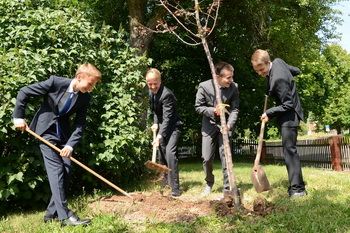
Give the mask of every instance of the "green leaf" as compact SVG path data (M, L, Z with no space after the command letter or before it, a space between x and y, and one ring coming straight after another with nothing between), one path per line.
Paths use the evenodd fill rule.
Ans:
M24 173L20 172L16 174L14 174L8 177L7 183L8 185L10 184L15 180L17 180L23 182L23 174Z

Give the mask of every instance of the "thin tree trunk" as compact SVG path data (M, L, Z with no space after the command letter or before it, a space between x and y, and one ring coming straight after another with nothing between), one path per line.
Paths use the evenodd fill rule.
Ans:
M226 119L224 111L220 111L220 115L221 131L223 139L224 149L224 153L226 161L227 167L228 176L230 187L235 203L235 208L241 205L240 197L238 191L235 175L233 169L232 157L227 128ZM221 97L221 93L217 79L216 75L215 68L209 48L206 40L205 33L201 37L201 41L208 60L212 76L214 82L214 86L216 94L216 98L217 104L221 107L222 102ZM198 33L200 36L206 28L203 28L200 22L199 9L200 9L199 5L198 0L195 0L195 10Z
M237 207L241 204L236 181L235 174L233 170L232 155L230 146L226 121L225 113L221 110L220 115L221 131L223 139L225 159L226 159L228 176L231 191L234 199L235 205L235 207ZM212 76L214 83L215 90L216 94L216 100L218 105L222 104L221 95L221 93L217 79L215 69L207 42L205 38L202 38L202 43L209 63Z

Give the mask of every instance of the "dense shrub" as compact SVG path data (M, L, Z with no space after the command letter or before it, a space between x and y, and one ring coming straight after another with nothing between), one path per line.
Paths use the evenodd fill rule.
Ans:
M26 0L0 0L0 151L0 201L5 203L32 204L43 200L47 201L50 193L46 180L46 175L38 146L38 141L31 139L27 133L20 133L13 128L11 116L18 91L22 86L45 80L52 74L72 78L79 63L90 62L96 65L102 72L103 78L92 93L93 97L88 114L88 124L85 135L77 150L78 154L73 155L105 177L121 184L140 177L147 148L146 137L141 116L145 112L144 83L142 73L148 62L144 57L137 57L126 41L126 36L123 30L115 31L111 27L101 24L88 22L88 12L81 12L76 9L63 8L59 10L45 7L49 1L33 1L34 5ZM85 180L83 184L89 188L97 184L97 180L81 169L75 168L73 173L74 191L81 187L78 180ZM41 103L41 99L32 99L27 107L26 116L28 123Z

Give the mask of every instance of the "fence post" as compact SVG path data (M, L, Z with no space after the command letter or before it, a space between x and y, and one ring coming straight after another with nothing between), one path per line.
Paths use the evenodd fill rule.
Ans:
M343 170L341 164L341 151L340 140L342 136L338 135L339 136L334 136L330 137L330 145L331 155L332 169L337 171L341 171Z
M266 151L266 145L265 141L263 141L261 155L261 162L266 162L267 158Z

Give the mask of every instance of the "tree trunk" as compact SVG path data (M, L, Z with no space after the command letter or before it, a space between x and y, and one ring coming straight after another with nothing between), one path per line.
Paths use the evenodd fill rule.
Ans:
M136 53L140 56L144 55L147 51L150 43L152 42L154 34L151 30L155 30L159 20L166 14L166 10L162 8L157 8L153 15L147 23L145 22L147 7L147 0L127 0L129 12L130 28L130 46L137 49ZM140 125L142 128L146 128L147 122L147 111L145 111L140 116L141 120ZM146 105L147 105L148 100L146 96L143 98L138 99Z
M151 30L155 30L159 20L166 14L166 10L163 8L157 8L153 15L148 22L145 22L145 17L147 8L147 0L128 0L128 5L130 21L130 43L131 47L139 49L137 50L138 55L143 55L148 49L150 43L152 42L154 34Z
M223 139L224 149L224 153L226 161L227 167L228 177L231 191L234 199L235 205L236 208L240 206L241 204L239 193L237 186L235 175L233 168L231 148L230 147L227 127L225 113L224 111L220 111L220 115L221 131ZM215 90L216 94L216 100L218 105L222 105L221 95L219 85L216 76L215 69L209 48L205 38L202 38L202 43L209 63L212 76L214 83Z
M230 193L232 194L236 208L238 208L241 204L240 196L236 181L235 174L233 170L232 155L229 140L228 133L224 108L220 108L220 115L221 131L223 139L224 148L224 152L226 163L227 169L230 188ZM205 33L202 35L203 28L200 22L199 9L200 9L199 5L198 0L195 0L195 9L196 20L198 31L198 35L200 35L201 41L209 63L212 76L214 82L214 86L216 94L216 98L217 104L221 107L222 102L221 97L221 93L217 79L215 68L205 35Z
M341 125L340 124L336 124L336 130L338 135L342 134L341 133Z

